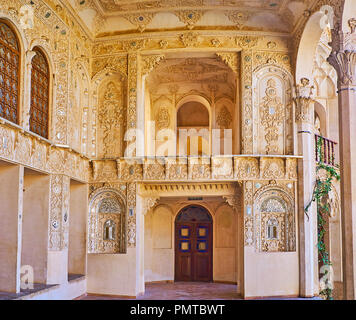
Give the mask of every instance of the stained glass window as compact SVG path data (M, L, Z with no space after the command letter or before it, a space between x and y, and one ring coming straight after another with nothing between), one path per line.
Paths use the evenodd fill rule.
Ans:
M36 53L32 60L31 85L31 98L30 121L30 130L35 133L43 137L48 138L49 97L49 69L48 64L46 58L39 48L35 48L33 49Z
M20 60L20 47L16 35L9 25L0 20L0 116L14 123L18 123L19 90Z

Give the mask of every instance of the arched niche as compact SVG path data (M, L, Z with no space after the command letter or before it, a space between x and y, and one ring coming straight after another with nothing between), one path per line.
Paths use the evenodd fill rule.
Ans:
M114 189L107 189L105 188L97 190L90 198L89 209L88 234L88 253L126 253L126 205L121 195Z
M194 101L190 101L185 103L178 109L177 114L177 127L187 127L189 128L194 127L205 128L209 128L209 114L208 110L204 105L199 102Z
M257 250L264 252L281 252L296 251L296 246L295 215L293 201L290 195L279 188L269 187L262 190L257 194L255 202L255 216L258 236L257 241Z
M210 155L211 151L211 139L212 113L210 103L206 98L198 95L187 95L178 102L176 107L177 113L176 119L177 137L177 154L184 156L187 155Z
M255 143L254 144L254 154L277 154L275 155L293 154L294 136L294 127L292 95L292 76L286 71L278 66L268 65L255 69L253 73L253 89L254 93L253 98L253 113L254 123L259 123L253 127L253 131Z

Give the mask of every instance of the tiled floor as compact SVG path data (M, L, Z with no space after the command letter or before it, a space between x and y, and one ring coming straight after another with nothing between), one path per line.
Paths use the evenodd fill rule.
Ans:
M241 298L236 292L236 285L230 284L211 283L187 282L176 282L174 283L162 283L146 284L145 294L137 298L137 300L240 300ZM82 300L121 300L130 299L130 298L110 296L86 295ZM281 299L296 300L305 300L302 298L266 298L269 300L277 300ZM321 298L313 298L318 300Z

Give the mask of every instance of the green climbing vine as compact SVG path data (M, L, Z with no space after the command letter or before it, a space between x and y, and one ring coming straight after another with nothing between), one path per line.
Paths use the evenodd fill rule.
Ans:
M317 244L319 255L319 262L321 262L323 266L331 266L331 262L329 259L329 253L325 241L325 235L327 231L326 226L328 217L330 217L330 213L329 194L332 189L333 180L340 180L340 175L335 167L324 164L324 155L322 151L322 139L320 136L317 141L317 152L319 161L316 167L316 180L314 189L312 199L305 209L305 213L309 219L308 212L312 202L316 202L317 208L318 243ZM333 300L333 294L331 286L328 286L320 291L320 295L329 300ZM321 170L325 170L326 176L322 179L317 173ZM322 276L326 276L330 268L325 268L325 272Z

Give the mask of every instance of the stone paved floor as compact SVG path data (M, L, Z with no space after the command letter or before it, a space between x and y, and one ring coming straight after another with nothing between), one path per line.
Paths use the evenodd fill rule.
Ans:
M11 300L16 299L36 293L44 290L49 289L55 286L56 285L37 284L36 282L33 289L27 289L25 290L21 289L20 293L16 293L0 292L0 300Z
M241 298L236 292L236 285L231 284L227 284L199 282L176 282L174 283L158 283L146 284L145 294L137 298L137 300L240 300ZM82 298L84 300L130 300L130 298L110 296L88 295ZM295 298L272 297L274 298L265 298L268 300L309 300L311 299ZM320 298L312 298L315 299L320 300Z

